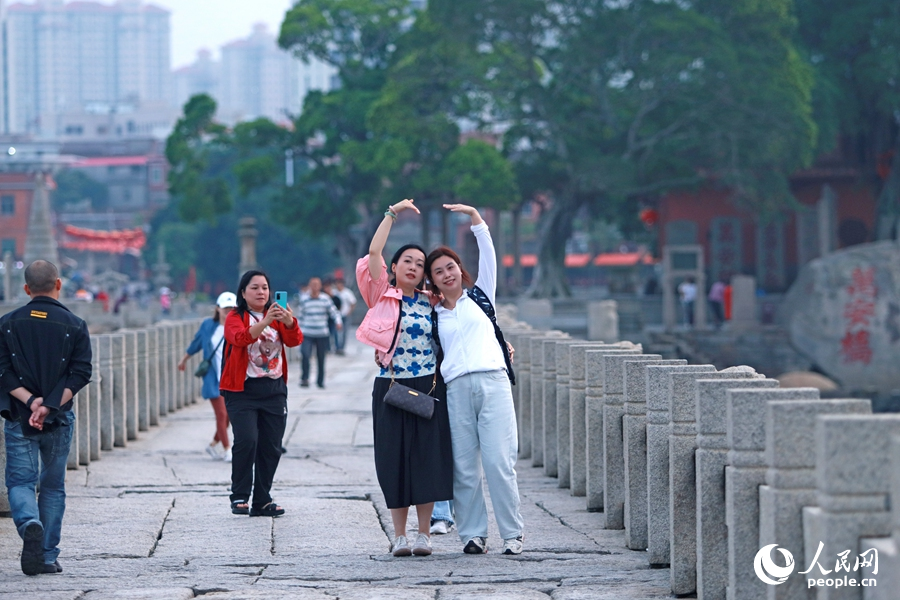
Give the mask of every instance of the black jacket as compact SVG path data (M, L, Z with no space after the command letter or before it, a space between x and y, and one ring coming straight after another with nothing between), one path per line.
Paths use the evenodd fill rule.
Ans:
M44 398L43 403L51 411L45 422L44 431L54 430L55 416L59 411L64 389L69 388L74 395L89 383L92 372L90 339L86 323L72 313L60 302L47 296L36 296L25 306L0 317L0 416L8 420L17 419L21 422L24 433L33 435L39 433L27 424L30 413L23 404L8 393L19 387L24 387L31 393ZM61 410L72 410L74 400L63 406Z

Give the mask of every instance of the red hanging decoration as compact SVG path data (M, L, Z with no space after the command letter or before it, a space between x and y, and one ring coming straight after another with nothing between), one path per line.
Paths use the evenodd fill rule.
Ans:
M655 225L659 218L658 211L654 209L650 208L645 208L640 211L639 216L640 220L648 227Z

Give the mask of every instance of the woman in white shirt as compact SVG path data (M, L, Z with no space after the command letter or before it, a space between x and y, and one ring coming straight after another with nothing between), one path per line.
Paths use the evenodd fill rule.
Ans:
M456 253L446 247L439 247L427 256L425 268L433 292L440 293L443 299L436 307L439 343L442 351L441 373L447 385L447 401L450 418L454 473L454 502L458 531L467 554L481 554L487 551L488 518L482 482L482 469L487 480L496 520L503 542L502 554L521 554L523 547L523 520L520 513L520 502L514 466L517 458L517 429L507 363L493 324L484 311L468 294L464 286L472 286L472 281ZM476 209L462 204L446 204L445 209L470 215L479 251L478 279L475 284L495 305L497 261L488 227Z

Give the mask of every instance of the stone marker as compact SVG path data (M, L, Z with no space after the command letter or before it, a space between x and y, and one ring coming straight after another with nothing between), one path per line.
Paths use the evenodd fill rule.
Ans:
M584 346L590 346L590 342L585 342L577 340L558 340L556 351L557 400L557 413L556 417L557 429L557 467L558 487L563 488L571 488L571 463L570 454L571 450L570 383L570 371L571 363L570 348L575 345ZM581 403L583 408L583 386Z
M99 336L92 336L91 343L93 362L93 367L92 378L90 383L89 404L90 417L89 421L90 425L89 443L90 451L90 461L99 460L101 453L102 405L101 396L102 390L101 386L103 375L98 367L100 359L100 351Z
M542 444L544 459L544 474L549 477L558 477L557 428L557 391L556 352L557 340L551 339L545 339L542 344L543 362L543 387L542 394L543 426L540 433L543 439Z
M517 381L515 395L518 400L517 407L517 417L519 448L519 457L525 459L530 458L532 453L531 426L531 369L529 333L524 333L514 337L513 345L516 349L515 360L516 377Z
M126 418L126 430L127 440L136 440L138 432L139 402L140 397L138 375L139 370L137 340L137 332L133 331L123 331L125 342L125 379L127 383L125 392Z
M804 553L810 563L814 559L821 542L822 551L818 562L828 570L834 570L831 576L838 577L835 568L839 553L850 549L849 561L851 568L859 554L870 549L859 547L859 539L865 537L885 537L891 535L891 516L888 510L891 475L890 471L889 450L891 436L900 435L900 414L879 414L875 415L827 415L818 417L816 425L816 474L817 506L803 508ZM861 600L863 587L859 585L860 579L873 577L873 567L844 573L849 579L857 581L857 586L817 588L817 600ZM819 573L817 566L811 573Z
M653 354L639 354L635 355L608 355L603 357L603 419L602 424L603 462L603 483L605 529L624 529L625 477L623 434L623 424L625 396L625 362L650 362L662 360L662 356Z
M544 353L543 349L544 339L566 337L559 331L548 331L539 336L529 338L530 349L531 391L531 450L532 466L539 467L544 466L544 411L543 407L544 389Z
M670 412L670 376L676 373L691 374L695 377L717 372L713 365L686 365L684 366L646 366L647 414L647 539L648 561L652 568L668 567L670 563L669 528L669 434Z
M137 418L139 431L147 431L150 426L150 361L148 343L148 332L144 329L136 331L136 368L137 390Z
M726 595L727 600L756 600L765 597L767 585L755 575L752 567L755 556L762 546L759 542L759 486L765 484L765 439L767 406L769 401L800 400L818 400L819 390L812 388L793 388L791 389L741 390L727 390L727 427L728 465L725 470L725 485L728 556L728 585Z
M696 477L697 561L697 585L698 599L721 598L725 596L728 579L727 557L728 551L726 519L725 472L728 457L727 430L728 391L730 387L746 388L778 388L778 381L773 379L755 379L734 385L725 381L697 381L696 420L697 424Z
M742 367L735 370L704 374L700 377L690 374L674 373L670 375L669 483L669 500L670 579L673 593L677 595L689 594L697 591L698 529L697 479L698 473L695 454L697 445L696 416L699 381L726 380L729 388L737 388L759 376L750 367ZM726 557L724 553L719 558L724 561Z
M804 555L802 517L802 507L816 504L815 479L815 432L817 414L861 414L872 413L870 400L852 399L812 401L771 401L766 406L766 485L759 487L760 515L760 547L775 544L791 553L797 565L805 565L799 569L804 570L809 564ZM772 600L808 600L811 596L803 577L789 577L783 584L767 587L767 599Z
M159 350L159 332L158 328L153 327L146 329L147 341L148 385L148 421L150 426L158 426L161 412L160 389Z
M170 412L170 389L168 363L168 345L166 332L167 328L164 324L156 324L157 338L157 343L158 355L157 353L159 396L159 412L160 416L164 416Z
M645 550L647 546L647 464L646 415L647 409L646 366L675 365L687 365L684 359L638 362L625 362L625 414L623 418L623 434L625 477L625 499L624 510L626 547L635 550Z

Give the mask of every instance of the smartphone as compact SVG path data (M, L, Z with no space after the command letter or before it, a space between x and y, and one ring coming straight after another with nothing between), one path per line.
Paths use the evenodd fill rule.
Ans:
M282 307L282 308L287 309L287 301L288 295L286 291L275 291L275 303Z

